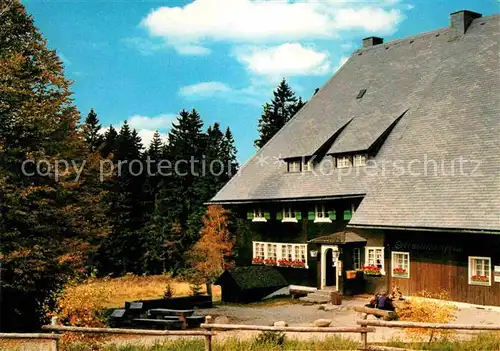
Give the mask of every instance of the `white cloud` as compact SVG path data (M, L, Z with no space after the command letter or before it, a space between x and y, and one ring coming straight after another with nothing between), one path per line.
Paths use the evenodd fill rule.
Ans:
M342 56L339 61L337 65L336 65L334 69L334 73L338 71L347 61L350 58L347 56Z
M298 2L284 1L224 0L196 0L182 7L160 7L152 11L141 22L151 36L162 38L181 54L206 54L209 49L205 47L211 42L220 41L248 43L268 42L273 43L292 41L336 38L341 31L360 30L381 35L394 32L397 26L405 17L398 8L389 9L388 6L395 6L395 1L376 2L372 3L334 0L320 1L314 0Z
M305 47L298 43L286 43L281 45L268 47L261 47L239 48L235 49L235 55L238 61L246 65L248 70L254 74L271 76L286 77L300 75L319 75L327 73L330 69L331 64L328 58L328 53L315 51L314 49Z
M208 97L213 96L217 94L225 92L229 92L232 90L229 86L224 83L215 81L209 82L203 82L190 85L183 87L179 90L179 95L186 97L196 96L201 97Z
M128 119L128 123L132 129L133 128L137 129L138 131L144 129L157 130L162 131L170 129L172 122L177 119L177 115L173 114L163 114L151 117L140 115L133 115Z

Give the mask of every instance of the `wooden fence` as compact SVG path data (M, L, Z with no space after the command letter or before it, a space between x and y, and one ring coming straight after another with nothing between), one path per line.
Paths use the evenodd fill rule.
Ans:
M151 330L133 329L77 327L54 325L46 325L41 328L48 331L63 333L66 332L96 334L119 334L153 336L203 336L205 339L205 351L211 351L213 338L216 334L213 330L238 330L287 332L326 333L359 333L361 336L361 341L360 350L387 350L385 351L396 350L401 351L407 349L382 346L369 345L367 335L376 331L375 327L388 328L410 328L460 330L471 330L500 331L500 325L477 325L455 324L445 324L410 322L393 322L374 320L358 320L357 323L361 327L288 327L245 325L219 324L205 323L201 325L202 330ZM24 334L4 333L0 335L0 339L10 338L11 339L52 339L52 351L58 351L58 341L61 335L55 334Z

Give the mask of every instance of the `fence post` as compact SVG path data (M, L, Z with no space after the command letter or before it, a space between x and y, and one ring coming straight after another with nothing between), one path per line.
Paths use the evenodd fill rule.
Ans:
M209 335L205 335L205 351L212 351L212 336L211 334ZM212 321L212 317L208 315L208 316L205 317L205 324L210 324ZM211 332L211 328L205 328L210 332Z
M361 334L361 340L362 348L363 350L367 350L368 348L367 335L367 331L362 331ZM367 326L365 325L361 325L362 330L363 329L367 329Z
M205 335L205 351L212 351L212 335Z
M52 339L51 344L52 342L51 348L52 346L52 351L59 351L59 339Z

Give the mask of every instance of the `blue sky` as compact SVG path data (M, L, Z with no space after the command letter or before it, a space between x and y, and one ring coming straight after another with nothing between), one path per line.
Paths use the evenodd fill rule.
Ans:
M448 26L449 13L467 8L487 16L499 12L499 0L467 1L452 1L442 0L405 2L396 0L373 1L317 0L291 1L214 0L176 1L121 1L77 0L55 1L23 0L26 7L52 48L57 50L64 63L67 76L74 81L73 87L75 102L84 117L93 106L104 126L112 124L118 127L125 119L139 131L146 145L155 129L166 135L179 110L197 108L207 126L218 120L224 128L229 125L235 136L240 163L246 161L254 152L253 142L257 137L257 125L263 104L272 97L272 91L284 76L299 96L309 99L315 88L322 86L355 49L359 48L363 37L374 35L383 37L386 41Z

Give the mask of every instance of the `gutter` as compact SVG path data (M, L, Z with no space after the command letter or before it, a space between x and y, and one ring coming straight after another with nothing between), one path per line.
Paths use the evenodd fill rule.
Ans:
M214 201L205 202L205 205L213 205L217 204L226 205L247 204L258 203L270 203L293 202L321 201L332 200L348 199L359 198L364 198L365 194L355 194L351 195L333 196L314 197L292 198L263 199L239 200Z
M357 224L348 224L347 227L350 228L371 229L390 230L399 230L416 231L439 232L453 232L475 234L493 234L500 235L500 230L490 230L486 229L486 230L477 229L443 228L421 227L392 226L375 225Z

